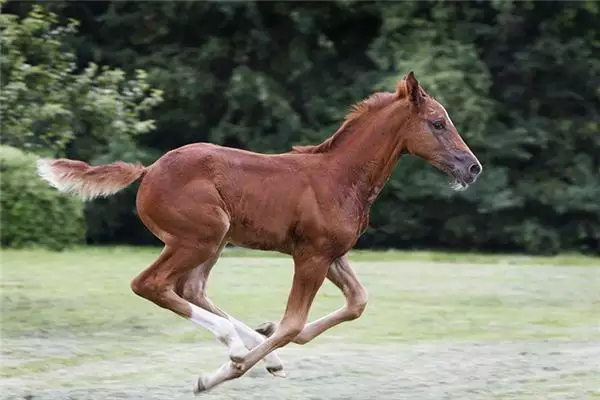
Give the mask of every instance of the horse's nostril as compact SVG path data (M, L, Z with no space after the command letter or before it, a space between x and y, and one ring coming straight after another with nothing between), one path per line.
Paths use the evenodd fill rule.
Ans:
M473 175L478 175L481 171L482 169L480 165L478 164L472 164L469 168L469 172Z

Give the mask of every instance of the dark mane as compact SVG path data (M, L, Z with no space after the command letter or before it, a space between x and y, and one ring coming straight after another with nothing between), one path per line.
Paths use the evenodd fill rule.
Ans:
M386 106L396 99L397 99L397 94L392 92L377 92L360 102L353 105L349 113L345 116L344 121L340 128L329 138L323 142L317 145L299 146L293 146L291 153L297 153L312 154L326 152L347 132L352 123L357 120L366 113L378 110Z

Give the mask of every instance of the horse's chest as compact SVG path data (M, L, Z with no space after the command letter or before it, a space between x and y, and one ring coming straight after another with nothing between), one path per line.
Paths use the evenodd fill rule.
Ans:
M345 210L342 212L336 213L326 218L317 225L319 229L315 229L319 237L325 237L325 241L329 242L331 246L343 253L347 251L356 244L357 240L368 225L368 214L364 210L355 208L350 210Z

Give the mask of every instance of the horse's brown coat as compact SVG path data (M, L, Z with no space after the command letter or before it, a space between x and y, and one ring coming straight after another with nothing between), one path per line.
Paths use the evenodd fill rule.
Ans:
M417 155L456 178L459 185L466 186L474 181L481 171L481 165L461 138L441 105L423 91L412 73L399 82L394 93L377 93L355 106L336 133L319 145L298 147L287 153L268 155L203 143L189 145L170 151L147 168L122 163L95 167L69 160L40 161L40 173L57 187L78 191L81 195L102 194L105 186L111 194L117 181L122 187L143 175L137 198L137 209L144 224L166 245L158 260L131 282L134 292L193 321L197 306L225 319L228 315L216 308L205 296L204 286L211 269L225 243L257 249L274 250L292 255L295 265L295 272L286 310L280 323L270 326L270 336L245 354L230 355L234 362L199 380L197 390L209 389L226 380L240 376L275 349L290 342L305 343L332 326L359 317L366 305L367 293L354 274L345 256L367 226L370 207L389 178L401 154L405 152ZM342 290L346 298L346 306L305 326L308 313L314 297L326 276ZM282 368L275 358L268 369L274 373Z

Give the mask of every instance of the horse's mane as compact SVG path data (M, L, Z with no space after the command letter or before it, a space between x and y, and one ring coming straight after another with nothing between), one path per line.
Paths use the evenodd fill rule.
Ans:
M395 100L398 99L398 92L377 92L360 102L355 104L351 107L350 112L345 116L344 121L340 128L330 137L323 142L317 145L299 146L293 146L291 153L295 153L314 154L328 151L337 141L349 131L349 127L357 120L366 113L380 109L388 105Z

